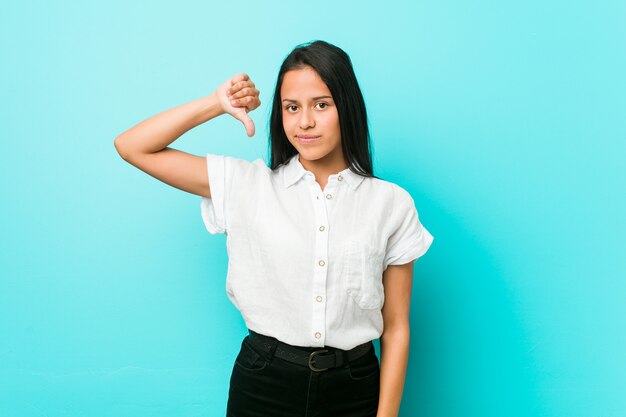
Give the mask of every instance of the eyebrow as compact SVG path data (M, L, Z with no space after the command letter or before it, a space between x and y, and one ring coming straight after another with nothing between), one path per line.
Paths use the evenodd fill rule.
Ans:
M332 97L330 96L319 96L317 97L313 97L312 100L314 101L325 98L332 99ZM293 102L297 103L299 101L292 99L284 99L281 101L285 102L283 101Z

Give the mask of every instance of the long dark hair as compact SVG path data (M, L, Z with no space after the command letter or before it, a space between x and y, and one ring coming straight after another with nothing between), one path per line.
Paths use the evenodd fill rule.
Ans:
M301 69L306 66L313 68L319 75L330 91L337 108L340 126L342 150L347 164L351 171L363 176L373 177L373 171L368 123L365 104L349 56L340 48L324 41L318 40L299 45L286 57L281 66L276 84L269 123L269 140L270 158L269 165L273 171L288 160L298 152L289 141L286 136L283 125L280 91L285 73L291 70Z

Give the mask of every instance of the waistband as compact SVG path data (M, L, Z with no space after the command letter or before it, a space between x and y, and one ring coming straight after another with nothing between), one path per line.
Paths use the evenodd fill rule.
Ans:
M328 347L319 348L295 346L282 342L271 336L263 335L249 329L249 340L252 345L268 354L278 357L289 362L308 367L313 371L318 372L333 368L340 367L347 363L355 360L361 357L370 351L373 347L372 341L359 345L349 350L343 350L338 348Z

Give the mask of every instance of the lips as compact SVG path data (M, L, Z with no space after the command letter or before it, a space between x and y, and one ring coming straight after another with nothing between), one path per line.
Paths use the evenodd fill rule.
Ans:
M302 143L304 143L304 144L313 142L319 139L320 136L312 135L297 135L298 140Z

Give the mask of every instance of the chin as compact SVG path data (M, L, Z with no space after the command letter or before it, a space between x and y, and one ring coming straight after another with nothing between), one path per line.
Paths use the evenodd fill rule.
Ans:
M318 160L327 155L322 152L310 150L305 149L300 151L299 152L300 157L303 159L311 161Z

